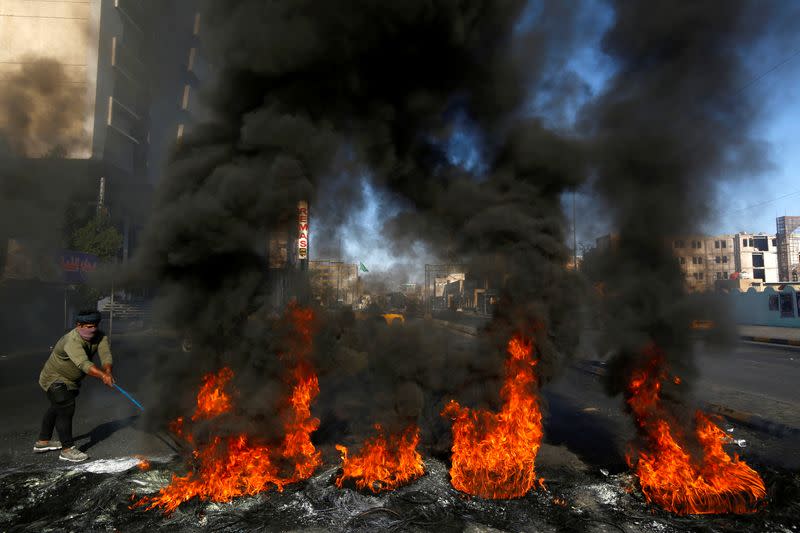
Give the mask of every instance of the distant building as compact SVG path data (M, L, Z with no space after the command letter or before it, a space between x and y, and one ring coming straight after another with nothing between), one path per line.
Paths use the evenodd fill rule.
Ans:
M400 285L400 292L409 297L417 297L421 294L422 286L417 283L405 283Z
M778 265L780 281L787 282L796 282L800 281L800 216L783 216L776 219L777 232L776 236L777 244Z
M673 250L678 259L679 264L686 277L686 282L689 289L695 291L709 290L725 284L726 280L745 279L763 283L777 281L777 259L774 236L762 234L738 233L713 236L686 236L673 239Z
M329 307L337 305L353 306L359 302L359 295L360 291L358 271L358 265L339 261L313 260L309 262L309 270L312 295L322 306Z
M734 257L735 271L739 273L739 277L744 280L760 281L764 283L775 283L779 281L779 275L777 245L776 235L739 233L734 236Z
M713 285L713 277L725 275L725 280L733 268L732 261L728 269L729 257L720 252L732 252L732 240L718 237L713 239L700 235L690 235L673 238L672 248L681 269L684 274L687 288L692 291L704 291ZM714 264L726 267L726 270L714 268ZM731 250L728 250L729 242Z
M698 235L688 235L672 237L670 246L684 275L687 288L691 291L702 291L731 285L725 280L743 280L746 286L756 285L763 286L767 283L776 283L778 279L778 241L775 235L743 233L712 236ZM597 249L601 250L613 248L620 238L616 235L607 235L596 239Z

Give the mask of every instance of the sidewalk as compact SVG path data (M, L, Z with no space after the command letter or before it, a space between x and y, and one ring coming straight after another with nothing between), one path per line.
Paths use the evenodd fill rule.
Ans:
M759 326L738 325L739 336L744 340L796 346L800 346L800 328Z

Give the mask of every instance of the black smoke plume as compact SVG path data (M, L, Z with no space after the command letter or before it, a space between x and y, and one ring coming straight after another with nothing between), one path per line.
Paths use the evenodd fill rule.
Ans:
M488 344L463 351L448 346L443 334L413 323L400 331L383 324L321 314L315 351L322 389L319 410L351 417L342 424L395 423L417 417L438 418L438 403L456 395L483 403L496 398L506 342L513 331L535 332L544 374L550 376L575 344L578 310L577 286L564 268L568 258L559 195L580 183L584 175L581 142L552 130L524 110L537 86L571 86L577 77L562 65L588 21L560 2L546 2L538 13L528 14L524 1L371 3L267 2L244 0L224 4L209 2L202 16L206 48L218 71L217 82L207 96L212 118L185 137L169 165L138 266L159 286L161 319L192 339L193 354L164 365L156 379L171 391L186 391L181 402L166 402L163 416L173 416L190 407L201 374L227 363L244 377L237 384L250 407L259 405L267 427L276 402L286 392L277 358L281 337L271 329L270 282L262 252L268 232L290 221L298 199L311 202L312 231L335 236L331 228L314 229L314 220L341 221L361 200L360 174L398 203L402 214L384 222L398 249L424 239L443 258L467 262L474 276L502 287L502 307L491 326ZM486 170L474 171L449 161L445 147L457 127L465 122L476 131ZM525 17L537 17L536 24L520 24Z
M314 362L320 371L320 434L337 439L357 427L436 418L439 402L450 397L475 404L495 402L503 357L511 333L534 335L543 379L550 379L577 346L581 298L587 292L566 267L565 222L560 198L592 175L620 240L613 261L599 266L614 321L607 321L622 367L650 339L672 354L688 353L688 319L681 277L665 237L692 230L707 207L713 178L735 168L742 173L762 167L748 124L755 105L746 91L720 100L748 76L739 55L770 28L771 12L752 3L613 3L614 21L601 43L618 68L604 92L581 109L574 129L563 127L568 112L591 93L567 62L586 35L596 33L595 4L492 2L208 2L202 16L205 48L218 72L214 86L206 94L212 117L184 137L169 166L137 266L159 285L160 318L193 341L193 353L166 362L156 379L179 402L165 401L163 417L187 413L201 374L227 363L242 376L237 383L262 433L273 434L275 403L287 393L277 356L285 341L274 326L273 285L263 252L268 234L290 223L297 200L309 200L312 231L318 231L328 255L339 224L362 203L363 177L395 203L400 213L383 219L385 233L402 252L422 239L441 261L465 263L473 277L500 289L500 307L481 340L470 349L449 346L446 337L414 323L402 330L319 311ZM447 151L455 131L471 130L481 165L456 162ZM287 284L302 298L302 274ZM542 113L540 94L551 108Z
M607 345L616 354L611 363L609 390L613 393L624 392L634 370L645 365L643 349L651 342L664 351L666 370L684 378L682 387L666 386L665 396L685 396L687 378L694 374L691 321L713 317L724 330L726 323L720 304L713 296L687 296L684 277L673 249L676 239L689 248L692 235L702 235L702 225L708 218L718 183L758 173L768 165L765 146L754 133L760 103L751 83L759 73L745 58L768 39L785 42L789 3L736 1L721 5L712 1L677 4L670 2L612 2L615 20L602 39L602 49L615 62L616 70L603 93L582 110L581 126L591 140L591 158L596 176L593 186L610 218L614 233L611 245L586 262L602 296L599 303L606 311L604 327Z
M0 112L4 118L0 124L0 134L13 154L25 157L40 157L50 155L64 157L78 150L89 151L85 120L88 109L85 84L70 78L60 62L47 58L25 58L20 70L4 80L0 89Z

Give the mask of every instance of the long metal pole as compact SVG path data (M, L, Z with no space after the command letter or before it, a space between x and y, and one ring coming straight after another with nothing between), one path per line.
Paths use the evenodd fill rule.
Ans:
M573 188L572 203L572 207L573 245L573 266L576 272L578 270L577 259L577 250L576 227L576 193Z
M110 309L109 322L109 335L113 334L112 333L113 327L114 302L114 282L112 274L111 291Z

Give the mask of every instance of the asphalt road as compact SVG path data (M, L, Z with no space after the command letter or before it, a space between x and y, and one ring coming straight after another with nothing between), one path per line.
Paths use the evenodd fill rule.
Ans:
M778 347L741 343L732 350L721 354L701 347L701 356L697 359L698 375L692 401L700 405L704 402L720 403L800 429L800 395L794 392L800 380L800 350L787 347ZM622 454L626 444L633 434L633 424L623 408L622 398L606 396L603 389L602 378L573 366L543 389L546 402L545 441L551 445L564 447L576 454L586 463L614 471L623 471L626 467ZM173 450L164 434L148 431L137 408L116 391L91 378L86 378L79 397L74 426L78 446L95 458L107 458L139 454L151 457L170 456ZM40 353L0 355L0 467L57 462L55 454L34 455L31 451L47 401L37 382L38 374L48 354L46 346ZM153 401L146 393L146 377L156 363L149 355L152 341L134 337L117 337L113 342L116 380L146 406ZM733 428L733 437L747 441L747 446L736 451L761 463L795 469L800 468L798 435L779 437L726 422L726 429ZM453 332L453 343L474 342L469 336Z
M79 393L73 427L76 444L94 458L106 458L137 454L159 457L174 453L163 436L146 431L141 412L119 392L104 385L97 379L86 377ZM56 460L55 453L32 454L32 446L38 435L41 418L49 404L38 383L39 372L50 353L46 345L41 352L0 355L0 462L0 466L46 463ZM156 362L147 356L154 340L134 337L112 337L112 349L114 357L114 374L117 382L145 406L152 400L144 395L146 377Z

